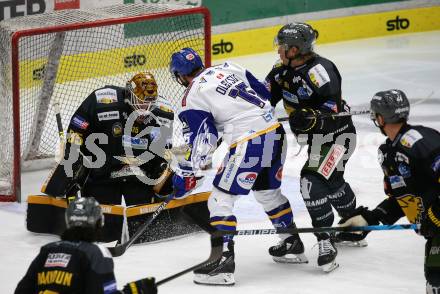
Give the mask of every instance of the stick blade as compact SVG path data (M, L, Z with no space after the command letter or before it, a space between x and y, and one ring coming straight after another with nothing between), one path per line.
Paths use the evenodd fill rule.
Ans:
M126 250L126 246L122 245L117 245L114 247L108 247L108 249L113 257L118 257L124 254Z

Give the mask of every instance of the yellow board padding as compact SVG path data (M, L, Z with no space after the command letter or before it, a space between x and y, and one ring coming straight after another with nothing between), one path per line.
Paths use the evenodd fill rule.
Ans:
M154 69L168 67L171 54L174 53L175 48L179 48L186 47L190 44L199 44L201 40L195 39L181 39L170 42L155 43L126 47L72 55L64 55L60 58L56 82L63 83L88 79L95 77L110 76L126 73L130 73L139 71L138 67L132 66L126 67L126 61L134 56L143 56L142 63L142 68ZM19 65L20 77L20 89L29 88L36 86L41 86L43 81L42 76L36 73L44 71L47 58L21 60Z
M318 44L365 38L394 35L398 34L420 32L435 30L440 30L440 6L428 7L400 10L335 18L306 21L314 27L319 33ZM275 37L282 25L214 35L212 37L212 60L220 59L244 55L261 53L275 50L273 43Z
M176 199L171 201L167 204L166 209L171 209L179 207L190 204L202 202L207 200L211 193L211 191L206 191L208 192L203 192L191 195L183 199ZM151 204L139 206L127 208L126 213L127 217L131 217L150 213L154 212L157 208L162 202Z
M53 197L45 195L29 195L27 200L28 204L37 204L54 206L62 208L67 208L67 202L65 198L61 197ZM124 207L117 205L107 205L101 204L100 206L102 207L103 213L108 214L119 215L123 216L124 212L125 207Z

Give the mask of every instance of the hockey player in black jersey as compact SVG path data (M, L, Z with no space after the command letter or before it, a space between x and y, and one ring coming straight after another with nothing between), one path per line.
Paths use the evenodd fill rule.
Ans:
M154 76L148 72L140 72L127 82L126 87L121 87L109 85L94 91L87 97L72 116L67 131L67 141L65 145L64 159L58 166L43 187L42 192L52 196L68 196L73 195L80 189L83 196L93 196L102 204L120 204L123 195L126 204L130 205L150 203L154 200L153 188L168 165L165 159L165 149L171 147L173 118L174 114L168 102L158 94L158 87ZM165 186L171 190L171 179L170 184Z
M338 213L342 217L353 211L356 205L356 198L350 186L344 179L344 167L354 150L356 143L356 131L350 116L340 117L329 116L349 109L341 95L341 77L337 68L333 62L315 53L313 49L317 33L310 25L303 23L290 23L281 28L275 39L280 57L280 61L276 64L266 78L266 85L272 94L271 103L274 107L282 99L286 111L289 116L289 123L292 131L300 144L308 144L308 159L301 171L301 193L311 218L313 227L321 227L332 226L334 219L333 206ZM324 271L329 272L338 266L335 260L338 251L328 233L317 233L319 248L318 266L322 266ZM282 240L278 248L273 248L269 253L278 258L287 254L297 238L292 237ZM329 115L325 118L320 114Z
M384 190L388 197L372 210L360 206L352 213L341 220L341 226L361 226L382 224L393 224L405 215L410 223L422 225L418 233L426 238L425 252L425 260L426 294L440 294L440 133L434 129L422 126L414 126L407 123L409 115L410 105L406 95L400 90L380 91L374 95L370 103L371 118L382 133L388 137L384 144L379 147L378 156L384 175ZM348 240L359 240L364 238L368 232L362 233L341 233L338 237Z
M62 235L60 241L50 243L42 247L38 256L34 259L22 280L18 284L14 294L47 293L72 294L104 294L117 293L132 294L136 293L143 294L157 294L154 278L148 278L128 283L122 291L118 291L114 273L114 266L112 256L106 247L94 243L104 223L104 216L100 205L93 197L77 199L71 202L66 210L66 230Z

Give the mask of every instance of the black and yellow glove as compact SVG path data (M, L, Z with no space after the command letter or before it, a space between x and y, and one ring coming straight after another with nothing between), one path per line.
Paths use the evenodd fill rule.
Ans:
M354 226L359 227L363 226L378 225L379 223L377 214L375 210L372 211L365 207L360 206L353 211L353 212L346 216L341 219L338 226L345 227ZM341 232L336 235L339 240L344 241L359 241L365 238L370 231L361 231L357 232Z
M292 130L300 131L303 132L307 132L313 129L316 125L320 111L311 109L312 108L301 108L303 109L298 109L292 112L289 117L289 124Z
M436 237L440 236L440 205L438 200L437 202L430 206L425 213L424 216L421 221L420 232L420 234L426 237Z
M127 294L157 294L157 288L155 282L155 278L153 277L149 277L147 278L127 283L124 287L122 291L122 293Z

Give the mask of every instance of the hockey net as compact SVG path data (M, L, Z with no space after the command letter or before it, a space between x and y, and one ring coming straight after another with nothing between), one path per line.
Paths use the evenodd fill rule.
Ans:
M121 4L88 11L82 10L63 10L50 13L14 18L0 23L0 142L0 201L20 201L20 169L32 162L41 162L54 157L59 145L59 140L53 106L55 102L59 103L63 126L66 128L74 111L91 92L106 85L114 85L123 86L138 71L150 71L155 75L159 88L159 94L171 101L177 111L184 88L176 83L168 70L168 66L171 54L184 47L193 47L204 59L206 64L210 66L210 18L208 10L202 7L195 8L190 6L159 4ZM181 134L181 126L177 119L174 126L173 146L180 146L184 144Z

